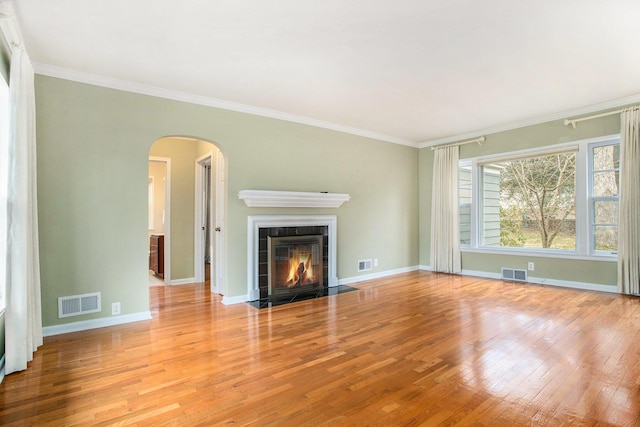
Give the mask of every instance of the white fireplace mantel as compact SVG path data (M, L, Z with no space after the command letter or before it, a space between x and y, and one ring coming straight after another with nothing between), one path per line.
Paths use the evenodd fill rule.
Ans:
M350 200L350 195L346 194L317 192L303 192L281 191L253 190L243 190L238 193L239 199L243 200L248 207L296 207L319 208L338 208L345 202Z

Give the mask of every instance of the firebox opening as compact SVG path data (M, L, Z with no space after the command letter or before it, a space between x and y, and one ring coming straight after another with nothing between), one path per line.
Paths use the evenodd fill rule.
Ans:
M270 298L288 298L294 294L316 291L323 288L324 281L323 274L323 235L305 235L304 236L268 237L268 294Z

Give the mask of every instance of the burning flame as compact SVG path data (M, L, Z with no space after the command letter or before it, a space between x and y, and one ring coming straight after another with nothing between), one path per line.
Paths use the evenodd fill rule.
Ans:
M287 280L287 285L290 287L307 283L313 282L314 276L312 262L312 254L294 254L289 258L289 274Z

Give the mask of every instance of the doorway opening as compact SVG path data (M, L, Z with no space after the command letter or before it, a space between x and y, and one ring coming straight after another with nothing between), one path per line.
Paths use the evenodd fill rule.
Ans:
M196 215L194 233L194 269L196 282L209 282L212 293L224 293L224 238L224 185L225 165L223 153L218 148L197 158L195 162L195 209Z
M212 143L193 137L165 137L159 139L151 146L149 154L149 250L150 287L159 280L166 285L177 285L206 282L210 286L211 292L225 294L224 267L225 160L221 151ZM158 173L152 173L152 167L161 160L166 164L166 176L164 180L164 217L157 212L161 209L162 196L158 196L162 179ZM156 213L152 215L152 207Z
M171 205L170 200L171 182L170 178L171 164L171 158L166 157L150 156L149 161L148 188L148 216L149 258L149 286L158 286L169 284L171 279L170 263L165 262L170 258L170 209Z

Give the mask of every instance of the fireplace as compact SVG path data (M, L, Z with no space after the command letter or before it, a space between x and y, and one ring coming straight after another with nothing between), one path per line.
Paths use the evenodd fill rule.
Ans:
M337 217L329 215L264 215L249 217L248 226L248 301L290 299L302 294L326 292L330 288L339 286L336 274L336 233Z
M303 235L303 236L267 237L268 279L268 297L272 299L287 298L301 293L316 292L323 289L325 284L323 271L325 267L323 249L323 235Z
M328 226L291 226L289 227L269 227L259 228L258 253L258 286L260 299L290 299L302 294L321 291L328 287Z

